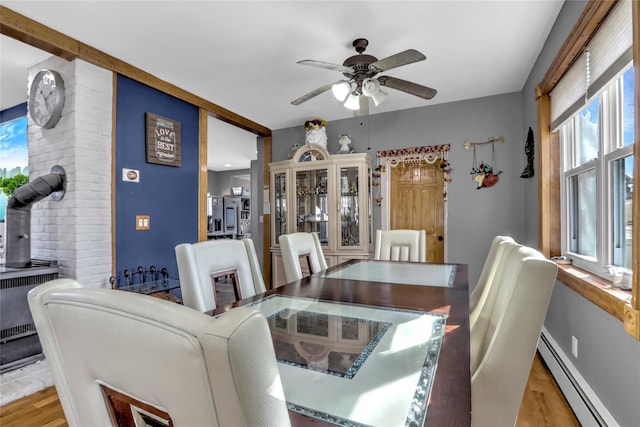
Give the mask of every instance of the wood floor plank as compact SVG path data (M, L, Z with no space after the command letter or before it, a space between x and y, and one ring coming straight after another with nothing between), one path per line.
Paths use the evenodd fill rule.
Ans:
M565 399L557 384L538 353L536 354L523 399L517 422L515 427L540 427L547 426L552 427L561 426L566 427L581 426ZM66 427L67 423L54 386L46 389L0 407L0 426L5 427Z
M546 426L553 427L557 426L570 427L574 426L579 427L581 426L568 404L563 394L538 353L534 359L532 367L519 412L516 427L541 427Z

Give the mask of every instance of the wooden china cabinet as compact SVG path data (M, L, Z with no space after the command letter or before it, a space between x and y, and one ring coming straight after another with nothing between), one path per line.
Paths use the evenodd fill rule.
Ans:
M276 287L286 283L279 242L280 235L296 232L317 232L321 241L323 252L329 266L354 258L363 259L373 257L372 234L371 157L365 153L339 154L332 155L320 144L305 144L298 149L290 160L270 163L271 185L271 203L272 209L271 222L272 286Z

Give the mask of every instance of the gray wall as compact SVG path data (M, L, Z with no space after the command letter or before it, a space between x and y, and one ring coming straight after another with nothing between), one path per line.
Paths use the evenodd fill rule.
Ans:
M511 235L520 242L538 247L538 176L536 147L536 176L529 179L518 178L526 163L524 145L529 127L533 128L537 144L537 108L534 91L586 5L585 1L566 1L553 29L521 93L514 93L371 116L367 118L331 121L327 116L328 149L333 153L338 149L337 136L343 133L352 135L354 148L359 152L369 152L374 159L377 150L450 143L451 147L449 158L453 166L452 181L448 186L447 261L469 263L470 287L475 285L493 237L499 234ZM640 395L640 343L624 332L622 323L558 282L554 291L545 326L567 355L571 357L571 335L579 339L579 358L571 361L621 426L636 426L640 417L640 407L637 403ZM477 142L504 135L506 143L496 145L497 164L502 173L499 181L494 187L477 190L469 172L472 164L472 152L463 150L465 140ZM286 159L292 144L304 144L304 130L301 124L297 127L273 131L272 157L274 161ZM491 161L489 148L478 149L478 159ZM374 228L380 228L380 208L374 207Z
M376 163L375 152L382 150L430 145L451 144L449 159L454 169L451 175L453 181L448 184L448 202L447 248L446 261L469 263L470 283L474 285L480 273L492 239L497 234L508 234L519 240L523 240L525 227L524 192L526 180L519 177L526 163L524 152L526 130L523 126L521 109L522 101L520 92L503 95L425 107L371 116L363 119L358 118L330 121L327 126L329 152L338 150L337 135L344 133L352 135L353 145L357 152L369 152ZM465 141L481 142L499 136L505 136L505 143L495 143L497 169L502 170L497 184L490 188L478 189L470 174L473 157L472 151L466 151L463 146ZM272 154L274 161L286 159L292 144L304 142L304 130L302 126L274 131ZM491 163L491 147L487 146L477 150L478 162L482 159ZM380 228L380 208L374 205L374 229Z
M640 421L640 343L624 331L622 323L581 296L563 285L556 284L545 323L547 329L612 415L621 426L638 426ZM566 1L541 53L523 89L523 104L524 124L533 128L537 139L537 108L534 96L534 88L543 78L552 61L584 9L586 2L580 1ZM538 202L537 181L532 180L525 185L525 211L527 215L525 226L525 240L531 243L538 242ZM577 337L579 344L578 359L571 355L571 336Z
M243 170L236 170L216 172L212 171L208 171L207 177L208 179L208 192L212 195L218 196L221 195L231 195L231 187L241 186L249 189L251 185L250 178L245 179L244 177L250 177L251 169L245 169Z

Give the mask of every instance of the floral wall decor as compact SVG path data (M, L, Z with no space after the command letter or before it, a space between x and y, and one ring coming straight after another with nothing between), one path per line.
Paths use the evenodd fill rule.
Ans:
M473 179L477 184L476 189L487 188L496 184L502 171L498 170L495 153L495 142L499 142L504 143L504 137L497 138L492 138L484 142L473 142L467 141L463 144L466 151L473 149L473 159L472 168L469 174L473 175ZM482 160L478 165L477 160L476 148L487 146L488 145L491 146L492 159L490 164Z

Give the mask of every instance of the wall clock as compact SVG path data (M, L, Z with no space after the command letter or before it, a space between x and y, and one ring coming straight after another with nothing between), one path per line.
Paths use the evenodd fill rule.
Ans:
M65 92L64 83L60 74L55 71L48 69L43 69L37 73L32 82L30 90L28 104L30 115L37 126L47 129L53 128L61 116L65 100Z

